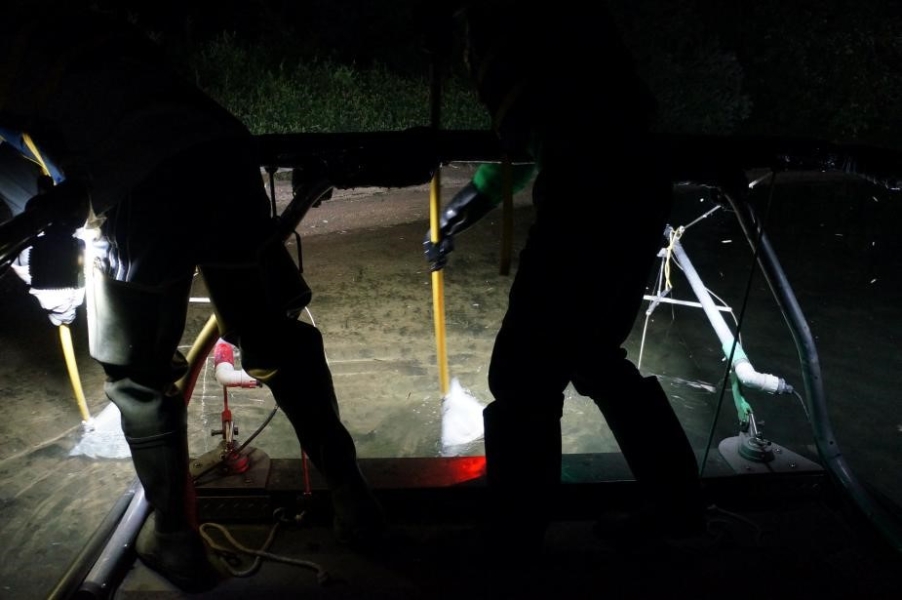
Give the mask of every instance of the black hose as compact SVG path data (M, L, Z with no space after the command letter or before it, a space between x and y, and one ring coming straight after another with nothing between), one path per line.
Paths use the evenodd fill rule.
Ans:
M136 479L119 498L60 580L48 596L46 600L66 600L73 598L98 559L131 504L140 485Z
M786 321L800 357L803 381L810 406L809 413L817 449L824 465L834 481L871 525L877 530L896 552L902 553L902 521L883 506L875 502L866 489L853 473L842 454L836 441L829 418L818 354L813 336L786 275L782 269L771 244L751 206L746 202L740 202L731 196L727 195L747 239L752 246L764 275Z
M117 525L100 555L80 585L74 597L75 600L104 600L111 598L135 558L134 547L138 534L149 514L151 509L145 497L143 488L136 480L135 491L126 511Z

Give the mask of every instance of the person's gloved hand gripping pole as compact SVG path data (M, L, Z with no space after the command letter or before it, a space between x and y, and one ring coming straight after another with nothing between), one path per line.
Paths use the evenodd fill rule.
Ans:
M469 183L461 189L443 209L440 218L440 231L439 240L434 243L428 230L424 239L424 253L432 271L441 270L447 263L447 256L454 248L454 237L472 226L501 203L503 196L503 165L499 163L487 163L480 166ZM533 164L519 164L512 167L512 193L516 193L526 187L536 171Z
M67 325L74 321L77 307L83 303L85 295L82 266L83 242L74 237L75 230L84 225L88 215L88 194L86 185L76 180L67 180L30 200L24 213L42 225L42 230L33 240L31 246L24 249L10 266L30 288L29 293L37 299L54 326Z

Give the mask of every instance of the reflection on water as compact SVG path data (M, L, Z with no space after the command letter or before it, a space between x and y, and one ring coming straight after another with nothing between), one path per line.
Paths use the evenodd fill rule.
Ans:
M85 456L89 458L104 458L119 459L130 458L131 452L121 428L121 414L116 405L110 403L97 415L91 418L90 426L85 428L74 448L69 452L69 456Z
M768 205L758 198L756 205L817 342L831 416L839 443L863 477L878 482L902 500L902 485L885 470L899 454L897 435L902 419L894 399L902 364L895 347L900 330L899 242L891 232L902 220L899 199L879 197L868 187L852 183L804 181L779 185ZM687 304L660 304L648 316L640 314L626 348L645 374L659 376L699 456L740 431L739 401L748 402L761 435L815 461L817 456L805 401L805 380L795 343L736 220L727 208L715 211L705 197L684 189L670 221L675 226L690 224L679 240L710 295L731 310L722 314L744 350L757 371L782 378L796 393L775 394L743 388L739 400L730 386L725 351L713 325L700 307L685 274L670 264L671 297ZM380 254L339 266L334 262L338 246L326 236L308 240L306 270L316 293L311 308L324 335L343 416L363 457L441 456L442 411L432 334L428 274L414 249L421 234L416 225L364 232L342 242L359 248L380 246ZM497 275L497 254L485 251L497 238L493 222L467 232L446 272L449 369L482 405L492 401L485 380L493 339L505 307L509 279ZM562 427L565 453L617 452L617 445L594 403L567 388ZM208 433L218 427L223 391L205 374L192 403L193 443L198 452L213 449L219 441ZM234 390L229 401L245 435L265 419L273 404L265 390ZM286 419L277 417L255 443L274 457L297 457L298 445ZM463 454L482 454L482 443L477 441L455 450ZM521 241L530 217L526 210L517 224ZM649 276L649 293L657 288L658 264Z
M902 480L897 476L902 452L902 405L897 400L902 381L902 263L902 199L860 183L836 179L779 183L771 202L763 191L754 200L817 344L830 418L838 445L855 474L898 503L902 503ZM311 309L324 338L342 414L362 457L442 456L442 405L436 367L430 277L421 253L423 222L306 238L304 249L305 276L315 291ZM0 597L42 597L134 475L128 459L93 459L69 454L84 438L54 334L25 291L4 277L0 291L8 319L0 330L5 418L0 424L0 540L0 562L7 587L0 587ZM798 394L778 395L743 389L761 433L769 440L812 460L818 457L803 400L807 394L798 350L733 215L723 209L688 229L681 241L706 287L728 306L742 326L738 338L757 371L782 376ZM659 377L698 455L716 458L718 444L739 434L738 412L727 379L723 347L703 312L694 306L660 305L647 320L640 314L626 348L633 360L642 355L641 371ZM461 237L445 275L448 356L451 373L482 405L492 401L485 376L495 335L506 305L510 278L498 276L498 220L488 218ZM593 401L567 388L562 425L564 451L568 453L615 453L618 447ZM217 449L224 390L214 381L211 363L201 375L189 406L190 445L194 457ZM231 389L228 402L243 441L268 419L275 405L265 389ZM288 420L280 412L252 443L273 458L297 458L301 451ZM103 410L102 375L85 354L86 339L75 323L83 382L93 414ZM689 224L712 207L708 201L686 192L673 213L672 225ZM207 319L208 307L192 305L185 344ZM671 274L675 299L696 299L677 268ZM531 218L529 208L515 213L516 239L521 242ZM456 450L469 455L483 454L482 441ZM657 272L649 274L649 290L654 289ZM18 596L9 584L33 593ZM553 307L536 318L554 318Z

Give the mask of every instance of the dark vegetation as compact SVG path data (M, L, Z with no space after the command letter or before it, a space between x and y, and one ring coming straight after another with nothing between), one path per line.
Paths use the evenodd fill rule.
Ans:
M661 107L660 128L667 131L715 134L764 134L813 137L832 141L859 142L895 147L902 128L902 82L897 65L902 64L902 10L901 0L812 0L737 2L718 0L608 0L641 71L658 96ZM428 124L429 57L421 10L442 0L200 0L168 3L160 0L91 0L93 6L125 16L161 43L196 83L241 117L254 132L359 131L402 128ZM459 64L446 69L442 125L449 128L481 128L488 125ZM575 18L592 18L588 3L585 14Z

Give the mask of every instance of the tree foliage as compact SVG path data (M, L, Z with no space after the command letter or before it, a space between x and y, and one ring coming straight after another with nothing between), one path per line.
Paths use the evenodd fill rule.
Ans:
M660 102L660 128L666 131L717 134L758 134L813 137L827 140L897 146L902 128L902 33L902 0L756 0L752 2L713 0L606 0L618 21L638 67ZM361 127L393 127L423 121L430 59L425 47L422 9L442 0L195 0L188 2L150 0L14 0L39 4L44 9L55 1L82 2L130 19L164 45L198 83L240 114L256 131ZM481 126L486 123L458 71L452 72L445 97L446 126ZM590 12L573 18L591 18Z
M745 126L749 131L821 137L828 140L898 146L902 116L902 83L898 66L902 63L902 3L892 0L866 2L798 0L787 2L765 1L738 3L721 18L721 23L729 23L737 54L746 71L746 88L756 105Z

